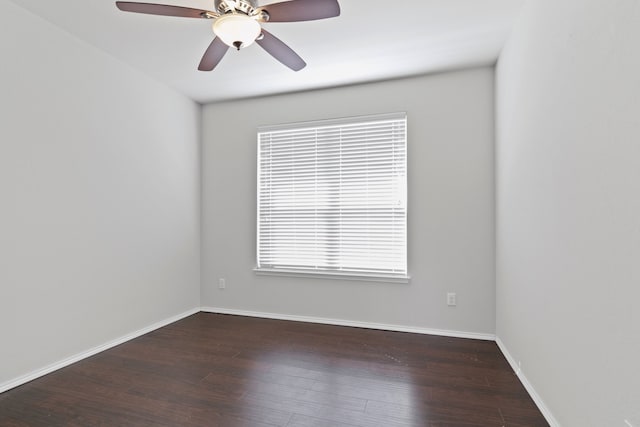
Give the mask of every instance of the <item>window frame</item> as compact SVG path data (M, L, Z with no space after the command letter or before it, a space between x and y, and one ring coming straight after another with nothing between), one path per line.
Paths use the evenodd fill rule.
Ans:
M271 125L259 126L257 132L257 152L256 231L256 265L253 270L257 275L272 276L283 276L313 278L394 283L406 283L410 281L408 261L408 195L408 170L407 166L408 160L407 154L408 148L408 128L406 112L391 113L359 116ZM324 129L331 127L364 124L385 121L403 121L403 142L404 153L402 163L404 175L402 177L402 198L404 202L404 217L403 224L404 246L402 254L404 258L404 273L358 272L327 269L312 270L283 267L274 268L267 266L260 266L261 232L261 170L262 160L261 135L268 132L291 131L310 129Z

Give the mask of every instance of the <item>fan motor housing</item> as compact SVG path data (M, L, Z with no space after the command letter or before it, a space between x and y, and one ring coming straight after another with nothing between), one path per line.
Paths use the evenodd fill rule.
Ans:
M216 9L218 13L222 14L231 13L235 10L243 13L249 15L253 13L257 7L257 0L237 0L233 1L221 0L215 0L214 4Z

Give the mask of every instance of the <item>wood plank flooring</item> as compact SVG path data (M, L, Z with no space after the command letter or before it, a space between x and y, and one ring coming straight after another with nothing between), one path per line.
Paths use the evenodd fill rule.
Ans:
M433 427L482 426L535 427L548 425L493 342L213 314L199 313L4 393L0 395L0 426L181 426L394 427L417 426Z

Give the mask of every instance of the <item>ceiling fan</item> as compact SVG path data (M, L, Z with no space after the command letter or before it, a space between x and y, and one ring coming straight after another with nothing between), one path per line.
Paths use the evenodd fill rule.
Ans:
M116 1L116 6L123 11L157 15L207 19L213 20L213 31L216 36L206 50L198 67L199 71L212 71L218 64L231 46L239 50L255 42L276 59L294 71L298 71L306 66L304 60L282 41L262 28L261 23L270 22L295 22L316 20L340 16L340 7L337 0L289 0L261 6L257 6L257 0L214 0L215 11L169 5L120 1Z

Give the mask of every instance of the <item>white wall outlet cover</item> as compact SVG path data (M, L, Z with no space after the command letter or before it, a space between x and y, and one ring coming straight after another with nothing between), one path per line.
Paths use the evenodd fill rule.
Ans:
M447 305L450 306L456 306L456 293L447 293Z

